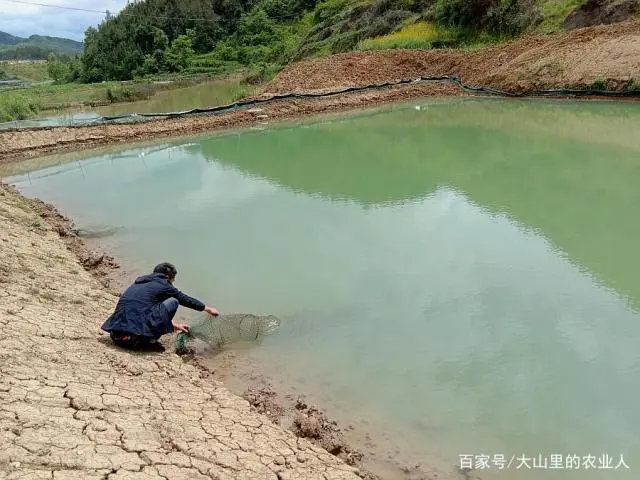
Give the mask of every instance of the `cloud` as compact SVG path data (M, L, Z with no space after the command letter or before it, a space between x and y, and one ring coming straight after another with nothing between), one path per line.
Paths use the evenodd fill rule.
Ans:
M100 13L87 12L10 2L6 0L0 0L0 30L21 37L27 37L34 34L62 37L80 41L84 40L84 32L90 26L96 26L103 20L105 15ZM127 0L23 0L27 2L45 3L53 5L104 11L109 10L113 15L127 5Z

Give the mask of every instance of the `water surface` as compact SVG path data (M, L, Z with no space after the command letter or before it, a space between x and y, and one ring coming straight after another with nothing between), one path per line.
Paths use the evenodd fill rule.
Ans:
M60 112L46 112L38 118L0 123L0 129L62 126L94 123L104 116L114 116L131 113L166 113L184 111L199 107L203 108L228 104L240 97L251 95L251 87L241 86L239 77L231 77L203 82L192 85L158 91L148 100L118 103L106 106L93 108L88 106L73 108Z
M106 242L125 263L131 277L161 261L174 261L179 269L178 286L226 311L274 314L284 319L280 331L246 352L268 372L329 405L330 413L376 432L390 454L418 460L444 471L464 454L515 457L510 469L477 471L485 479L566 478L636 478L640 462L640 412L637 406L640 389L640 256L636 255L640 232L640 107L632 104L431 100L342 118L120 150L53 166L12 179L24 193L55 203L81 225L110 225L120 227ZM550 469L517 468L519 456L560 455L611 456L615 468L622 454L630 469Z

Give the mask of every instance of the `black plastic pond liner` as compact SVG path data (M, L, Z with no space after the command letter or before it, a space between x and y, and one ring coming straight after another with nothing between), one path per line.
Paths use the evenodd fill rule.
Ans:
M277 94L267 98L240 101L225 105L212 107L196 108L184 111L157 113L130 113L113 116L103 116L84 123L95 123L114 122L119 120L153 118L155 117L174 118L191 115L202 114L216 114L243 108L256 106L287 99L300 99L330 97L348 93L382 89L403 85L431 82L436 83L450 83L456 85L466 92L494 96L513 98L542 97L587 97L640 98L640 90L628 90L618 91L594 89L571 89L567 88L527 91L529 92L511 92L490 87L469 85L462 82L458 76L423 76L413 79L406 79L390 82L347 88L325 92L294 93Z
M463 83L458 76L438 76L426 77L422 76L414 79L407 79L391 82L346 88L327 92L305 93L295 93L277 94L267 98L235 102L231 104L213 107L199 108L178 112L126 114L101 118L105 121L124 119L132 116L151 117L178 117L192 114L209 113L219 113L245 107L249 107L286 99L297 99L327 97L349 93L388 88L396 86L415 83L432 82L453 83L465 91L475 93L483 93L487 95L517 98L534 97L563 97L567 96L586 97L615 97L640 98L640 90L633 90L617 91L593 89L558 89L538 90L526 92L510 92L490 87L478 86L473 86Z

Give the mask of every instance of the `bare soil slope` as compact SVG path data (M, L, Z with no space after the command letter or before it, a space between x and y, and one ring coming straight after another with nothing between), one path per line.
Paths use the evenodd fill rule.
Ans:
M266 91L274 93L331 89L377 83L422 76L445 75L458 75L465 83L489 86L514 91L530 91L534 89L590 86L598 79L606 80L608 89L624 89L634 78L640 81L640 22L630 22L620 24L579 29L556 35L535 35L524 37L512 43L473 51L451 50L398 50L354 52L323 58L306 60L290 65L267 86Z

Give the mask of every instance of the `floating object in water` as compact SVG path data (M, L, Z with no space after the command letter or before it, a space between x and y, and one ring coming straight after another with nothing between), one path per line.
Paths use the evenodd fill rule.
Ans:
M188 351L188 343L191 338L199 339L216 349L229 344L245 341L256 341L262 337L273 333L278 327L280 323L277 317L272 315L262 316L250 314L240 314L236 313L214 317L208 314L204 314L199 321L190 326L189 333L180 332L176 339L176 352L181 353Z

